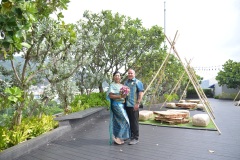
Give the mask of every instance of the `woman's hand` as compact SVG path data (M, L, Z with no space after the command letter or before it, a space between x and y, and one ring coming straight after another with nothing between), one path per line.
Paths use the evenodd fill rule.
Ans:
M126 95L121 95L123 94L120 95L122 99L123 97L124 99L128 96Z

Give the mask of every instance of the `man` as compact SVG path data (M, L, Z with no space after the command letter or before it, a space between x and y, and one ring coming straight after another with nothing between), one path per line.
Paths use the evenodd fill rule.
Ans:
M129 143L129 145L133 145L138 143L139 141L139 125L138 121L139 115L139 106L143 96L144 86L143 88L143 83L139 80L135 78L135 72L133 69L129 69L128 72L128 79L124 84L130 88L130 92L126 99L126 100L125 104L127 113L129 118L130 124L131 135L131 139Z

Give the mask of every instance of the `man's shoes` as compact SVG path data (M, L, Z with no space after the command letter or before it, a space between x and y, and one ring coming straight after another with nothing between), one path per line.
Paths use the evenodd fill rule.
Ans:
M134 145L138 143L139 141L135 139L132 139L129 143L129 145Z

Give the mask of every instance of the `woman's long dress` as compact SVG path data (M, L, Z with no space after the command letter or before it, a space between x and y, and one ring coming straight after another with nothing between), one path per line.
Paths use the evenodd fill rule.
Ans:
M109 129L110 139L109 141L111 145L113 137L112 136L122 139L128 139L130 136L130 126L128 117L125 109L124 108L124 99L110 99L110 118ZM120 84L115 83L111 83L107 94L108 96L110 92L111 93L118 95L119 95L119 92L122 85ZM109 97L108 98L109 100Z

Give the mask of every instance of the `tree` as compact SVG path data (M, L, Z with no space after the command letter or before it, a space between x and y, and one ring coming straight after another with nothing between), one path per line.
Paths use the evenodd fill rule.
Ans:
M144 97L144 101L149 103L150 101L155 102L160 102L164 94L172 92L171 91L177 83L179 79L184 72L184 69L180 62L174 55L170 54L169 57L166 62L163 66L161 71L160 71L150 87L146 93ZM154 77L162 64L166 58L167 55L166 50L162 49L158 49L160 50L155 50L147 54L142 55L141 59L138 61L137 66L138 67L134 68L136 70L137 78L141 79L144 84L145 87L147 87ZM184 90L184 87L186 83L186 75L181 82L181 85L177 88L180 90Z
M78 91L77 88L76 84L71 77L66 79L65 79L60 82L57 83L53 85L53 87L56 91L58 95L58 97L64 109L64 113L67 114L68 114L70 110L69 106L70 108L70 103L73 101L74 97L75 96L77 91Z
M149 29L143 28L141 20L137 19L132 19L118 13L112 15L111 11L103 11L98 14L93 14L88 11L84 12L84 20L78 22L78 26L82 31L82 42L87 45L84 45L84 51L88 52L88 56L91 61L85 68L91 69L88 71L94 75L98 75L98 82L99 90L103 91L101 84L107 76L108 78L110 73L120 69L126 71L130 68L134 68L138 60L140 60L141 56L148 52L152 50L159 49L164 39L164 35L161 27L155 26ZM89 79L88 77L85 78Z
M69 3L69 0L31 0L2 0L0 7L0 31L1 35L0 44L0 59L4 59L8 57L11 58L14 53L20 50L24 47L29 47L27 40L26 34L32 31L34 32L33 25L38 21L50 16L53 12L60 11L63 9L67 9L67 3ZM63 17L61 12L56 13L58 18Z
M23 60L16 65L13 59L10 59L11 64L13 73L11 76L12 81L12 85L17 86L24 92L23 97L24 101L22 101L16 107L16 111L14 117L14 124L18 126L21 122L22 112L26 105L27 100L29 96L28 90L30 86L35 84L42 83L46 78L52 84L57 83L72 76L80 65L80 59L71 49L71 45L75 44L76 35L74 29L74 25L70 24L66 25L60 21L53 20L50 18L44 18L37 22L32 25L33 30L26 34L26 41L29 45L29 47L24 47L17 53L20 53ZM61 67L65 67L63 72Z
M216 77L216 81L217 80L219 85L221 86L225 85L229 88L233 88L235 89L240 88L240 62L235 62L232 60L227 60L223 66L223 70L220 71Z

